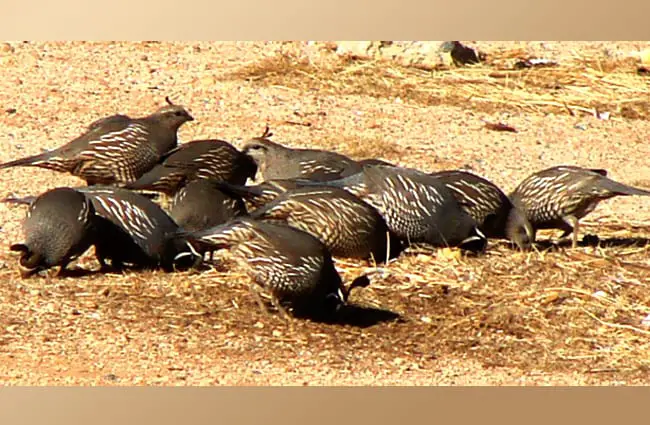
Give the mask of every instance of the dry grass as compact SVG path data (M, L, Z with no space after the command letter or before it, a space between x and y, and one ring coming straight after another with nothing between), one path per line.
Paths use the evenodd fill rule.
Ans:
M416 105L436 106L440 105L457 106L487 113L502 112L552 113L559 114L592 114L596 111L609 113L616 118L650 120L650 79L637 74L638 62L633 58L622 59L594 57L585 57L566 65L518 70L513 65L524 54L519 51L505 51L489 57L485 63L476 66L429 71L406 67L383 61L360 61L349 58L330 57L317 63L308 59L289 54L281 54L253 64L231 74L230 78L245 79L266 87L286 87L299 90L341 95L359 95L396 99Z

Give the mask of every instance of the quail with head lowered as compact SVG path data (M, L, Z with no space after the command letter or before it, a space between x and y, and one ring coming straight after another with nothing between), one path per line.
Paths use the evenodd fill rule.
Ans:
M107 265L106 259L111 260L111 267L119 269L128 266L139 268L161 268L166 271L190 267L199 261L198 257L184 255L182 261L176 261L179 255L188 252L187 241L177 236L180 228L171 217L160 207L148 198L127 189L101 186L92 186L78 189L90 199L96 211L97 218L96 257L104 269Z
M615 181L607 177L607 171L602 169L589 169L576 166L562 165L548 168L535 173L523 180L510 195L513 204L521 209L533 227L535 232L540 229L559 229L564 231L562 237L566 237L572 234L572 247L577 247L579 220L594 210L601 201L617 196L628 196L633 195L646 196L650 195L650 191L632 187Z
M177 132L181 125L194 119L182 106L172 104L167 97L168 104L146 117L134 118L119 114L100 119L90 124L85 133L61 147L48 152L0 164L0 169L18 166L33 166L72 174L85 180L88 185L102 184L109 185L126 183L134 181L153 167L165 153L177 146Z
M19 264L21 276L25 278L39 271L59 266L59 275L64 272L68 264L89 249L95 240L95 212L92 204L82 193L70 188L62 187L50 190L36 197L29 206L26 217L23 223L25 242L11 245L10 249L21 253Z
M376 208L384 218L389 228L405 243L424 243L437 247L459 247L468 251L480 252L485 249L487 242L485 235L478 229L476 221L461 207L448 187L440 180L432 176L414 169L380 165L366 165L362 172L347 178L328 183L326 184L344 188Z
M345 287L335 267L330 253L322 242L306 232L287 226L255 220L249 217L239 217L223 225L190 234L189 239L194 247L203 250L212 250L227 249L254 280L251 290L257 285L269 292L276 307L283 312L285 306L291 307L294 315L320 319L332 317L346 301L348 292L351 288L365 283L362 278L357 278L349 288Z
M253 138L244 144L242 151L253 158L257 166L257 181L276 179L286 179L303 178L315 181L326 181L339 179L351 175L360 171L362 167L355 161L348 157L339 153L324 150L292 148L270 141L271 134L268 127L261 137Z
M137 180L124 186L129 189L158 191L171 196L188 183L201 179L209 179L244 185L248 179L255 177L256 165L252 158L243 153L226 141L216 140L199 140L185 143L164 155L159 163Z
M366 259L372 258L379 263L399 255L401 248L401 242L388 228L383 218L375 208L343 189L334 187L315 186L293 189L281 194L271 202L252 212L250 216L256 219L284 224L304 231L314 236L324 243L333 256Z
M170 215L179 226L188 231L197 231L220 225L237 216L247 213L246 207L242 199L226 190L222 190L219 182L209 179L201 179L190 182L179 190L173 199L170 209Z
M508 239L522 249L528 249L533 241L533 229L522 211L514 206L506 194L497 186L487 179L470 172L461 170L447 170L429 173L443 182L450 190L462 208L473 217L479 228L488 238L503 239Z

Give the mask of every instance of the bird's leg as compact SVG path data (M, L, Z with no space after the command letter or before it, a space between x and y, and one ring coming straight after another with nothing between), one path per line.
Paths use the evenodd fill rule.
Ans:
M578 240L579 222L578 218L574 216L566 216L562 218L567 225L567 228L564 229L564 233L561 237L565 237L572 233L572 249L576 248L578 244Z
M268 317L270 317L270 314L267 307L264 303L261 296L260 292L260 288L256 282L252 282L249 287L249 289L258 305L261 311Z
M276 298L273 294L271 298L273 306L275 306L279 313L286 323L291 333L295 332L294 322L293 318L281 304L277 297Z
M65 277L68 271L66 268L69 263L67 262L65 262L61 264L59 269L55 276L58 278Z
M279 313L287 322L291 323L292 319L292 318L287 311L281 304L277 297L273 296L271 298L272 303Z

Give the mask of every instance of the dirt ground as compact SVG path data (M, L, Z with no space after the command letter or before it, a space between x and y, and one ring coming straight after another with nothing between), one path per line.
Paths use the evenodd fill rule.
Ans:
M493 241L484 257L461 257L452 251L414 251L385 267L369 287L354 291L348 319L339 325L297 321L290 329L279 315L262 313L248 291L248 280L241 271L221 266L201 273L132 272L78 277L21 279L8 245L20 241L25 207L0 203L0 382L4 385L609 385L650 384L650 330L642 320L650 314L650 199L631 197L606 201L583 221L583 234L598 234L602 243L571 249L559 244L528 253L516 252L503 243ZM532 172L551 165L572 164L606 169L619 181L650 189L650 77L637 71L638 53L650 46L648 42L583 43L535 42L466 43L486 53L489 62L470 68L427 71L337 57L328 43L10 43L0 44L3 77L0 83L0 158L2 162L56 147L80 134L91 121L110 114L145 115L162 105L166 96L188 108L196 119L180 128L181 141L219 137L237 145L271 127L277 143L333 149L357 158L375 156L423 170L467 167L487 177L508 192ZM17 168L0 171L0 196L37 194L52 187L81 184L76 178L40 169ZM558 61L558 68L522 71L502 76L516 57L537 57ZM373 265L345 260L337 263L347 281ZM90 251L76 265L93 271L99 267ZM518 132L491 131L484 121L512 125ZM558 232L543 232L539 239L557 238Z

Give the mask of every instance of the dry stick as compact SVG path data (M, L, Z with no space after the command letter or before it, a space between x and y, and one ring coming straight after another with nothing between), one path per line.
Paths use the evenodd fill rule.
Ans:
M639 328L629 325L625 325L608 322L600 319L582 307L583 312L593 319L606 326L618 329L623 329L628 330L650 336L650 331L645 331Z

